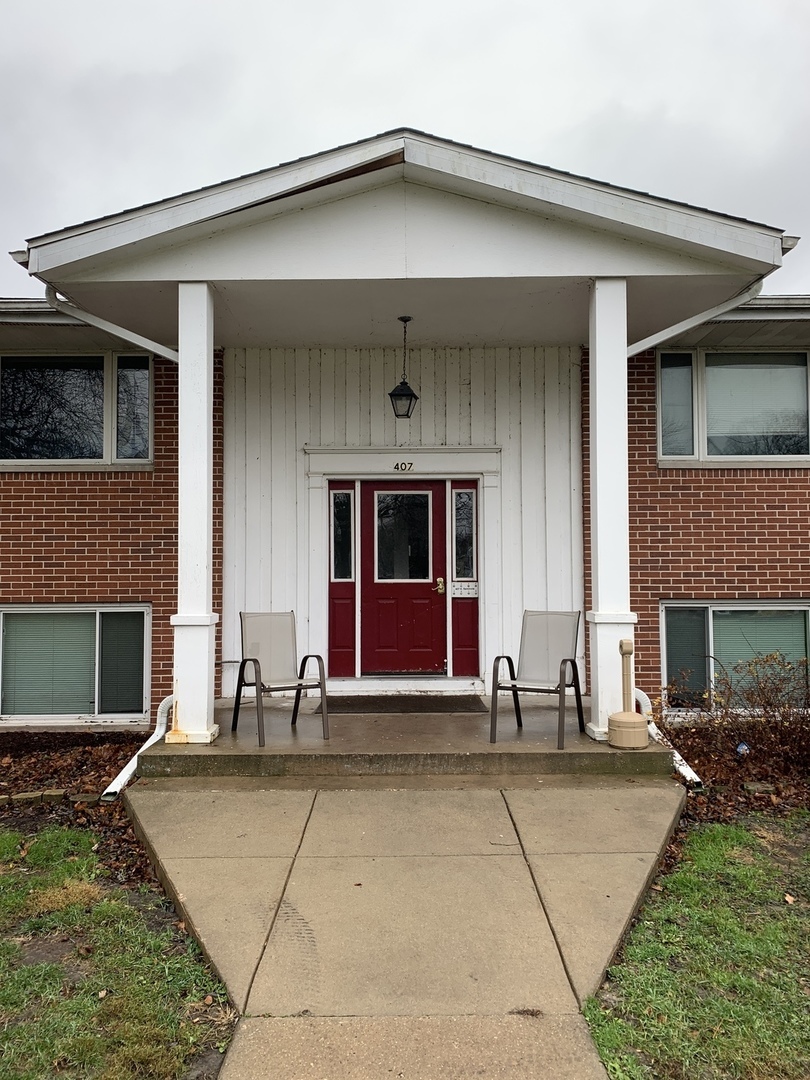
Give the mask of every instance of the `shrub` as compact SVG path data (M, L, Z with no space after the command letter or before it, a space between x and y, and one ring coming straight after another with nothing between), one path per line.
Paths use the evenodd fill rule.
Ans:
M710 729L705 733L725 748L730 744L736 747L749 775L756 778L768 764L779 762L784 776L806 776L810 770L810 688L808 660L790 661L780 653L771 653L740 662L729 673L719 664L712 689L700 695L677 686L668 689L664 701L679 702L678 713L668 712L664 704L659 706L656 721L663 732L676 743L684 725Z

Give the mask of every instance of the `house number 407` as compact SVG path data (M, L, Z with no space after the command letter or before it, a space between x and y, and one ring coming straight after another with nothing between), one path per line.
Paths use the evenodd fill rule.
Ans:
M400 462L396 462L393 467L394 471L412 471L413 467L413 462L402 461Z

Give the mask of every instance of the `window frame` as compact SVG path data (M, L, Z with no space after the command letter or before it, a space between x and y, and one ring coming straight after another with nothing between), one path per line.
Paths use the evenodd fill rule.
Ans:
M154 464L154 355L143 350L84 350L56 351L3 350L0 356L0 379L1 381L3 360L29 360L33 364L39 361L101 358L103 362L104 386L104 413L102 439L103 451L100 458L0 458L0 472L55 471L106 471L151 470ZM118 458L117 453L117 441L118 411L117 407L118 363L122 360L130 360L143 357L148 362L148 430L149 452L145 458Z
M808 429L810 429L810 349L762 348L706 348L662 347L656 351L656 447L658 466L669 468L735 468L747 466L776 468L793 466L810 467L810 452L806 455L709 455L708 450L708 431L706 377L706 355L744 355L756 356L765 354L804 355L808 395ZM692 397L693 453L680 455L663 454L662 357L666 355L682 355L692 358Z
M150 722L151 702L152 605L147 603L112 604L6 604L0 605L0 642L4 631L3 622L6 614L24 615L29 614L51 614L89 612L95 614L94 691L96 706L101 700L101 668L99 663L101 647L101 615L106 612L133 612L142 613L144 617L142 710L138 712L102 713L98 711L86 714L68 713L52 713L42 714L0 713L0 731L6 726L56 724L94 724L132 726L148 726ZM2 702L4 649L0 646L0 702Z
M714 656L714 625L713 614L717 611L763 612L770 611L803 612L805 624L805 637L810 653L810 599L787 602L776 600L720 600L666 600L660 602L660 615L659 636L661 660L661 686L666 688L668 684L667 632L666 613L668 609L700 609L706 613L706 631L707 661L706 665L707 689L713 690L715 673L713 665L708 660ZM691 708L668 705L668 710L675 712L691 712Z

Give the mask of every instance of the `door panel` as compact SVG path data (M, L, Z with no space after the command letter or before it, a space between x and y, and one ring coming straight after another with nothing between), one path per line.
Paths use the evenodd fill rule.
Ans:
M361 668L363 674L410 673L433 674L446 672L446 625L447 621L445 487L443 482L369 482L361 484Z

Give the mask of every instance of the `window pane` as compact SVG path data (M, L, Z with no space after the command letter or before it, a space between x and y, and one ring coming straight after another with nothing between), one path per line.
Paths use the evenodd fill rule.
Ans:
M348 491L337 491L332 493L333 517L333 534L332 539L333 561L333 580L351 580L353 576L353 563L352 508L353 500L352 493Z
M117 398L116 415L117 419L116 456L120 459L145 459L150 456L149 437L149 361L147 357L119 358L117 362Z
M807 455L810 450L808 442L808 403L806 358L804 354L771 353L706 355L706 374L708 455Z
M475 495L473 491L454 491L454 531L455 553L455 579L471 579L475 577L474 545L475 507Z
M735 665L751 659L757 655L763 656L776 652L783 654L788 661L795 662L807 656L806 625L806 616L804 611L758 611L720 610L713 612L714 640L714 654L731 677Z
M144 612L102 612L100 616L100 713L139 713L143 711L144 657Z
M4 358L0 370L0 457L7 459L99 459L103 454L104 392L104 362L102 357L64 359L44 358L35 360Z
M669 702L676 707L687 707L698 702L706 690L708 672L706 622L707 612L705 608L673 608L665 609L665 624L667 667L666 676L667 684L677 689L669 695Z
M430 580L429 512L429 493L398 494L394 493L377 493L377 580Z
M692 455L694 451L693 418L693 368L691 355L681 354L662 354L661 359L661 446L663 455Z
M6 715L57 714L91 714L95 712L95 660L96 616L94 612L62 612L58 613L6 613L3 617L3 671L2 713Z

